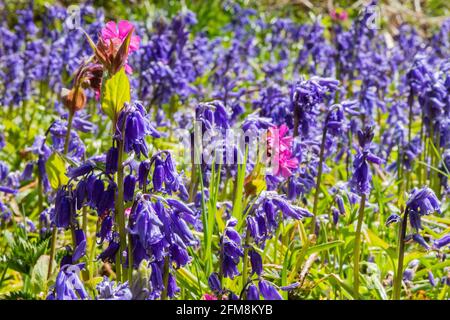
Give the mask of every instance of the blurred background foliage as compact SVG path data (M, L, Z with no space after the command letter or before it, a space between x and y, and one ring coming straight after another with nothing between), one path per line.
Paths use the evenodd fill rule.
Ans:
M359 13L362 7L371 1L363 0L356 1L342 0L324 0L320 1L298 0L235 0L231 1L215 0L130 0L126 1L118 0L60 1L50 0L1 0L0 5L3 18L14 24L15 15L9 14L22 7L33 5L37 21L39 21L39 14L43 12L46 5L59 4L65 7L83 3L88 3L105 10L106 18L113 20L120 18L138 21L146 20L149 24L162 11L166 16L171 17L181 10L188 9L195 13L199 22L194 28L194 32L200 30L207 31L209 35L214 36L223 32L222 28L231 20L231 13L226 3L235 2L245 7L257 9L260 14L269 17L290 18L298 22L307 21L313 19L325 19L333 9L344 9L351 18L355 18ZM382 20L382 22L392 33L396 32L398 26L406 22L413 23L421 31L425 33L440 27L441 22L450 14L450 0L409 0L405 1L393 0L383 0L378 2Z

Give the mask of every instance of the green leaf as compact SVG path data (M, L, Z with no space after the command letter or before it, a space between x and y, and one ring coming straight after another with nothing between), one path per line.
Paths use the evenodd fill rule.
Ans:
M53 153L48 159L45 165L46 170L50 184L53 189L56 189L62 185L67 184L68 178L65 174L66 168L64 159L57 153Z
M105 83L103 87L103 92L101 105L104 112L111 120L114 120L123 107L125 102L130 102L130 85L128 77L126 76L125 69L121 67L121 70L111 77L105 79Z
M366 229L365 231L366 237L368 241L369 245L376 247L382 248L382 249L386 250L389 248L389 244L384 241L380 238L372 231L370 229Z
M47 287L47 276L48 268L50 257L47 255L44 255L40 256L36 263L31 272L31 283L33 288L33 292L36 294L46 291Z
M344 241L336 240L337 241L333 241L317 245L313 246L308 249L307 254L310 254L323 251L326 250L328 250L335 247L343 245L345 243Z

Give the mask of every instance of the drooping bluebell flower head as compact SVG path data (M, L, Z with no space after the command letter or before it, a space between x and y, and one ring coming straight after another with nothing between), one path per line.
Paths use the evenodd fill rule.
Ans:
M65 138L67 130L67 123L59 120L54 122L50 129L51 139L52 137L53 148L59 151L59 152L63 152L65 143ZM70 136L68 150L68 155L75 160L80 161L84 158L86 148L84 144L75 130L70 130Z
M268 127L272 125L272 123L279 126L280 125L285 124L292 128L293 124L292 118L289 111L290 107L290 102L289 98L286 94L280 87L274 85L264 88L260 93L259 98L253 101L253 109L260 110L260 115L268 118L263 118L264 122L259 124L257 128L261 127L261 124ZM251 115L246 118L245 122L251 121ZM245 123L244 122L243 129L245 131L248 129L244 127Z
M385 223L386 226L388 226L394 223L399 223L397 222L401 221L401 217L397 214L393 213L395 214L391 214L388 218Z
M230 117L229 113L226 109L222 102L216 100L211 102L205 103L200 103L196 108L196 120L201 121L203 126L202 130L209 130L214 128L221 129L226 129L230 127Z
M33 178L33 174L35 163L32 161L26 164L24 169L21 175L20 180L23 181L29 181Z
M447 246L450 245L450 234L447 234L445 235L439 239L435 240L432 247L434 248L432 249L438 250Z
M260 300L260 295L257 287L252 283L248 286L246 296L247 300Z
M145 109L141 103L137 102L131 104L127 104L120 113L118 118L115 139L124 140L124 149L127 153L134 151L138 157L142 154L147 157L147 146L145 141L145 137L150 135L156 138L160 137L160 133L154 128L147 117Z
M0 150L1 150L6 146L6 142L4 133L2 133L4 132L0 133Z
M299 128L299 132L301 132L303 136L308 137L310 127L318 114L318 106L326 101L338 88L339 81L329 78L312 77L310 80L304 80L297 83L292 87L291 97L292 111L294 114L298 113Z
M101 224L99 232L97 233L97 237L100 238L100 243L104 243L103 242L105 239L110 240L112 239L112 233L113 219L111 215L107 215L106 217L102 217L101 222Z
M330 107L330 110L327 115L325 123L327 130L331 135L336 136L341 135L345 126L345 124L344 109L342 105L337 104Z
M369 167L369 163L373 163L379 165L382 163L382 160L373 154L371 153L370 149L372 140L374 136L373 129L372 127L367 127L364 131L358 130L358 138L360 149L354 160L353 165L354 170L353 175L350 181L351 190L360 196L364 194L369 195L371 188L371 172Z
M51 227L51 222L50 218L54 209L55 208L46 208L39 216L39 222L40 230L39 232L41 237L44 238L48 235L50 234L51 230L50 225Z
M74 166L69 168L66 175L70 178L75 179L81 176L87 175L88 174L92 172L95 167L95 163L91 160L89 160L85 162L78 166Z
M223 291L221 285L219 278L219 275L215 272L213 272L208 278L208 283L209 287L213 293L218 294L222 294Z
M282 300L282 297L274 286L269 282L265 280L260 280L259 283L259 290L261 294L264 298L266 300Z
M80 270L85 266L82 264L75 265L67 264L62 266L60 271L57 276L55 285L51 288L46 300L86 300L90 298L79 276Z
M171 268L179 268L184 266L192 260L187 250L189 246L193 246L198 243L188 225L189 224L193 225L198 223L193 211L185 204L175 199L167 199L157 196L142 195L137 198L130 215L128 228L132 237L133 257L134 266L139 266L143 258L156 263L152 268L152 282L158 283L159 276L166 257L170 259ZM162 285L154 285L151 295L158 297L164 287ZM169 288L174 295L178 290L176 285L175 278L170 281Z
M108 151L106 155L106 166L105 173L108 174L114 174L117 172L118 166L118 151L117 147L112 146Z
M263 244L268 239L272 238L279 225L281 216L286 219L290 218L298 220L308 217L312 217L312 214L308 210L292 204L285 198L281 196L274 191L264 191L260 196L253 206L251 211L247 216L247 221L248 231L257 244Z
M431 286L434 287L438 284L437 283L431 270L429 270L428 273L428 279Z
M153 191L156 192L161 192L169 194L178 193L181 199L187 200L188 196L188 193L183 181L182 176L177 172L175 163L170 152L168 151L161 151L152 156L151 160L145 160L139 165L138 176L139 187L142 188L147 185L149 181L148 176L152 167L154 168L152 177Z
M96 297L97 300L132 300L132 294L129 287L128 282L122 283L117 283L114 281L109 280L105 275L103 279L96 287L98 294Z
M239 270L238 272L237 266L240 262L240 258L243 257L243 251L241 243L241 237L237 231L233 228L237 225L237 219L232 218L228 220L222 236L221 235L220 244L222 248L222 269L224 277L234 279L235 276L239 275Z
M427 62L425 55L418 55L415 59L413 65L407 74L407 81L409 86L413 93L417 96L419 95L428 87L432 80L432 72L431 68Z
M416 233L411 236L412 240L417 243L421 246L427 250L430 250L431 247L430 246L426 241L420 234Z
M104 251L98 255L97 260L108 261L115 261L116 255L120 247L119 241L119 237L117 233L114 233L112 236L110 241L108 245Z
M74 231L75 237L75 247L73 251L72 258L72 263L77 263L81 257L82 258L86 253L86 249L87 245L86 236L83 230L81 229L77 229Z
M263 264L261 255L253 249L249 251L249 255L252 268L252 273L253 273L259 276L262 274L263 270Z
M76 203L74 195L72 190L70 186L68 187L62 187L57 191L55 201L55 208L52 212L51 221L56 227L61 228L68 229L70 225L74 223L76 212Z
M413 189L406 204L406 211L409 215L410 221L412 227L417 230L422 229L421 220L421 216L428 215L435 212L441 213L439 201L433 191L429 187L425 187L421 189Z

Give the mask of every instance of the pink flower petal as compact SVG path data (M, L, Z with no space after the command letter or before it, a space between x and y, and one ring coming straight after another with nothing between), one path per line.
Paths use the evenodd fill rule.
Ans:
M101 36L103 40L107 40L115 38L119 37L118 36L116 25L117 24L113 21L109 21L101 31Z
M120 39L123 40L134 27L133 26L129 21L125 20L121 20L118 24L118 28L119 34Z
M124 69L125 67L125 72L129 74L132 74L133 70L130 66L129 64L125 64Z
M131 53L138 50L140 43L140 37L138 36L132 36L131 41L130 39L129 53Z
M282 124L279 128L279 133L280 137L282 137L286 135L287 132L288 134L289 128L284 124Z

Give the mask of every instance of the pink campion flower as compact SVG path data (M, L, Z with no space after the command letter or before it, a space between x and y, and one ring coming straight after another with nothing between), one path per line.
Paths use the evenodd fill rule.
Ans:
M274 126L269 128L268 136L267 136L269 147L272 150L279 150L279 152L284 152L291 149L293 141L293 137L291 136L286 136L289 132L289 128L284 124L283 124L279 127Z
M293 170L297 169L299 164L298 159L292 156L291 151L286 151L284 152L279 154L278 159L278 165L274 173L276 176L281 174L284 178L289 178L292 174L292 170Z
M117 24L113 21L109 21L106 25L101 31L101 38L107 43L112 42L115 49L118 50L120 46L128 34L134 27L129 21L125 20L120 20ZM140 42L140 37L135 35L131 36L129 48L128 53L129 54L138 50ZM127 64L125 64L125 69L127 73L132 73L132 68Z
M268 145L269 152L272 158L274 169L273 176L282 175L285 179L292 175L292 171L298 168L298 159L292 155L292 151L293 137L288 135L289 129L284 123L279 127L274 126L269 129L267 137Z
M341 9L335 9L331 11L330 15L333 20L344 21L348 19L348 14L345 10Z
M211 294L204 294L202 298L202 300L218 300L218 299L215 295Z

